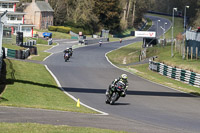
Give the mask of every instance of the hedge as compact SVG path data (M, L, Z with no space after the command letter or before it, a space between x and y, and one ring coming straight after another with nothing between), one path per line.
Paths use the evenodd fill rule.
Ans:
M58 26L49 26L48 29L50 31L56 31L64 33L70 33L68 32L72 29L70 27Z
M48 29L50 31L57 31L57 26L49 26Z
M71 27L73 28L62 26L49 26L48 29L50 31L55 31L65 33L69 33L69 31L71 31L78 34L80 31L85 35L93 34L92 33L92 31L86 30L85 30L82 28L77 28Z

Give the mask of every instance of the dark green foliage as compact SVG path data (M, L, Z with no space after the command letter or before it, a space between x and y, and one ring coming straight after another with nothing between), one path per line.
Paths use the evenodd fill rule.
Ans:
M106 29L108 29L112 32L115 32L120 30L120 21L121 17L122 7L120 7L120 0L93 0L95 1L95 5L94 10L95 14L98 16L99 20L99 24Z

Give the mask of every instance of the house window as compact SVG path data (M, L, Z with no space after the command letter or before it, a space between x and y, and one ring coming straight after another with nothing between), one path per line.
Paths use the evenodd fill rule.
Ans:
M13 8L14 4L13 3L9 3L9 7L8 5L9 8Z
M2 8L7 8L7 3L2 3Z
M22 20L22 16L17 16L17 20Z
M10 20L16 20L16 17L12 15L11 14Z

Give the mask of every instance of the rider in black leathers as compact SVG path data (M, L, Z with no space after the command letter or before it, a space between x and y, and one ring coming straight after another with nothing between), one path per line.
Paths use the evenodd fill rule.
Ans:
M126 96L126 92L128 87L128 82L127 78L128 78L126 74L122 74L118 79L115 79L106 91L106 96L110 97L112 94L113 93L113 89L112 88L114 87L117 82L121 81L125 84L125 88L123 93L122 93L121 97L125 97Z

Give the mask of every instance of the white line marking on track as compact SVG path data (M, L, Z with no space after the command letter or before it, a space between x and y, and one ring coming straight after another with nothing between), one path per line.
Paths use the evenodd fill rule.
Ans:
M73 96L67 92L62 88L60 83L57 79L55 75L51 72L47 65L45 65L46 68L52 76L56 82L59 88L67 95L75 101L77 102L79 100L77 99ZM90 109L100 113L101 114L94 114L97 115L109 115L109 114L96 109L89 106L81 102L80 103L80 104Z

